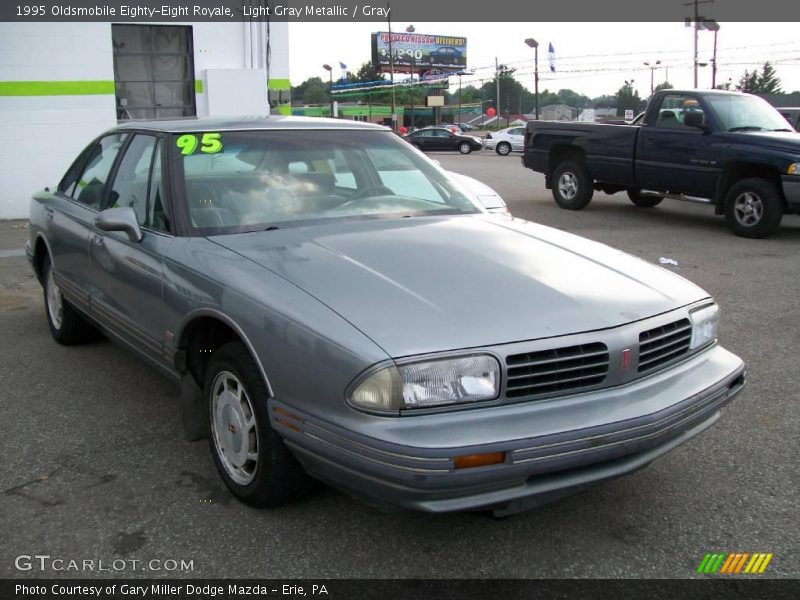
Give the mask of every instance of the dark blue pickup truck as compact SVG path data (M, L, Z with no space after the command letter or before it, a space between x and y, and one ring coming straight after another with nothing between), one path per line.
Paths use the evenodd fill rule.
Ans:
M716 214L724 214L727 223L736 235L753 238L767 237L777 229L784 214L800 212L800 136L779 112L761 98L746 94L713 90L661 90L652 96L640 125L619 125L533 121L527 124L523 162L526 167L545 174L546 185L560 207L572 210L582 209L589 203L595 189L611 194L626 190L631 201L639 207L654 207L665 197L694 200L713 204Z

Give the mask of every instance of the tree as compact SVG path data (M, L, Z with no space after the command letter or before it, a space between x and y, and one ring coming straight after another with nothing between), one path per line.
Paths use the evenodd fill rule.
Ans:
M573 108L581 109L587 107L590 103L590 99L586 96L574 91L570 89L562 89L558 91L557 95L560 102Z
M765 94L777 94L781 93L781 87L780 80L776 75L774 67L767 61L763 65L760 75L757 69L751 72L746 70L739 80L736 89L743 92Z
M325 82L319 77L312 77L303 82L299 85L292 88L292 98L300 101L304 104L324 104L329 102L329 84Z
M667 81L664 82L659 84L655 86L654 91L658 91L668 89L674 89L674 86Z
M361 65L355 75L351 75L349 79L354 83L364 83L377 81L383 79L382 75L373 65L371 61L367 61Z
M617 95L618 99L617 104L617 116L624 116L626 110L631 110L635 113L639 111L641 107L642 101L639 95L638 91L634 90L631 85L626 84L620 88Z

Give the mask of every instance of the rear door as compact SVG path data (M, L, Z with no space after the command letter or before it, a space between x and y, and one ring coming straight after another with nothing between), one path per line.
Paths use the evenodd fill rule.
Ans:
M105 208L132 207L144 237L138 242L130 241L124 232L106 232L93 228L89 245L92 278L95 283L91 300L92 315L113 330L122 338L157 361L161 361L161 351L167 330L162 303L162 281L164 256L173 239L165 203L164 139L147 133L136 133L128 145L111 182Z
M685 125L683 121L687 111L700 111L709 118L709 112L700 97L692 94L673 93L663 95L655 123L644 125L640 128L635 162L636 180L642 187L705 197L711 197L714 193L719 169L716 161L719 151L717 136L711 132Z
M513 151L518 151L520 152L524 150L524 134L525 130L524 127L516 127L508 131L509 140L511 143Z
M105 193L109 175L116 160L120 149L127 140L128 133L112 133L101 138L84 151L66 174L46 211L47 224L46 235L50 248L56 282L66 299L84 312L88 312L90 296L93 284L89 267L88 247L90 234L94 227L94 221L99 211Z

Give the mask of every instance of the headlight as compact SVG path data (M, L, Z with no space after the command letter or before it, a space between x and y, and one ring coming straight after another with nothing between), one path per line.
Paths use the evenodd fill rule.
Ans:
M350 401L358 407L381 411L429 407L494 399L499 395L500 369L498 361L490 355L469 355L455 358L433 360L385 367L373 373L356 386L350 396Z
M787 174L798 175L800 175L800 163L794 163L789 165L787 169Z
M715 303L695 310L689 313L692 324L692 335L690 349L695 349L705 345L715 340L718 336L719 322L720 317L719 308Z

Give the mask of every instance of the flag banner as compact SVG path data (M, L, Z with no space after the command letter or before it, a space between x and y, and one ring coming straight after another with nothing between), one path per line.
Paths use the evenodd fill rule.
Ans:
M548 56L549 64L551 73L556 71L555 62L555 51L552 43L549 43Z

